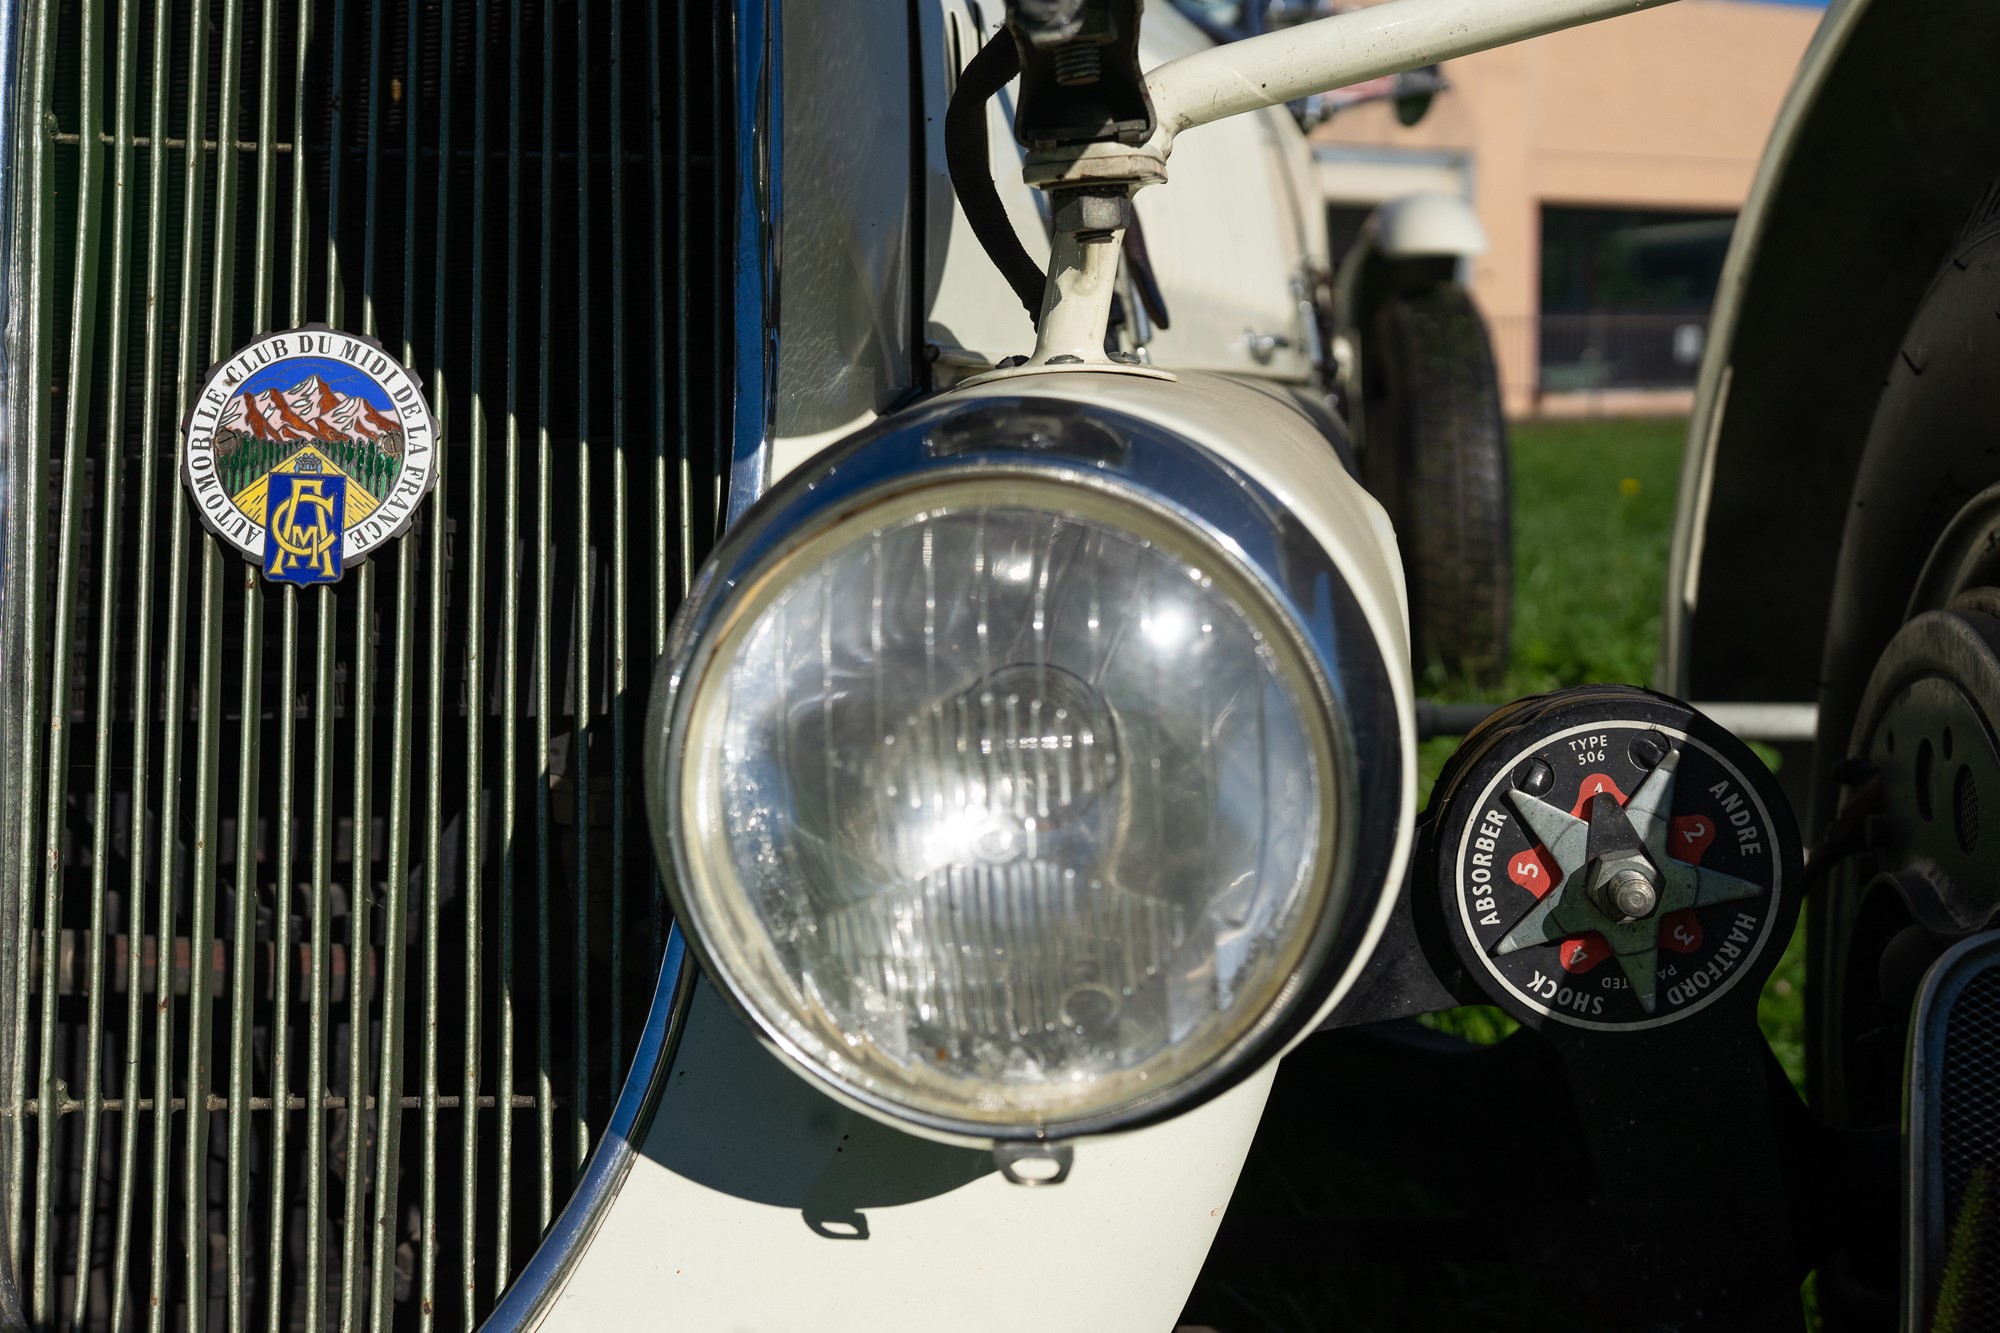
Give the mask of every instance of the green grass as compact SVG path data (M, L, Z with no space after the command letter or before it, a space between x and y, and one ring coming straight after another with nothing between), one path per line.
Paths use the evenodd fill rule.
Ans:
M1650 684L1657 653L1665 574L1686 425L1684 420L1610 420L1520 424L1512 428L1515 565L1515 594L1511 660L1500 686L1484 691L1434 672L1419 685L1425 693L1451 701L1500 701L1582 683ZM1760 999L1760 1018L1771 1045L1796 1084L1803 1082L1803 935L1801 926ZM1514 1026L1497 1010L1482 1005L1433 1016L1432 1024L1474 1040L1493 1041ZM1427 800L1431 783L1458 740L1435 737L1420 749L1419 802Z
M1516 576L1515 649L1506 684L1511 696L1589 682L1647 683L1655 664L1665 572L1685 431L1680 422L1637 421L1527 425L1514 431Z
M1512 428L1515 586L1511 659L1500 686L1482 690L1433 669L1420 684L1422 692L1447 701L1500 701L1583 683L1649 684L1656 655L1665 570L1685 427L1683 421L1636 420L1520 424ZM1420 756L1420 802L1456 743L1455 737L1427 741Z

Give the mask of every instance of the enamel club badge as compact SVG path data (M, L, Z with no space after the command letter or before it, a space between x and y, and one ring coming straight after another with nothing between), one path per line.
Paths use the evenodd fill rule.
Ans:
M203 384L184 428L183 479L207 528L261 567L266 578L299 586L332 582L407 528L435 481L437 429L416 377L369 338L322 328L304 328L261 336L215 367Z

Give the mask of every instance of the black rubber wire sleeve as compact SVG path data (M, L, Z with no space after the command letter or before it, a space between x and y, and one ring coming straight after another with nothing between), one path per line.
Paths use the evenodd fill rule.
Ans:
M1160 330L1170 329L1170 318L1166 302L1153 269L1135 204L1123 242L1124 255L1138 296L1153 324Z
M1014 231L991 173L986 105L1019 71L1019 52L1011 35L1003 30L985 43L961 73L945 117L945 149L949 178L976 238L1026 309L1031 322L1037 326L1047 277Z

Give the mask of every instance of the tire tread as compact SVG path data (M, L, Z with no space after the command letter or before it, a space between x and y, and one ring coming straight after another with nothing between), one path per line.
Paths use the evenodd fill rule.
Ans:
M1432 663L1481 679L1494 679L1504 670L1508 655L1512 593L1511 486L1508 445L1494 362L1484 321L1463 287L1442 283L1386 301L1376 318L1376 356L1382 357L1390 439L1371 442L1371 450L1387 443L1396 453L1390 506L1402 541L1410 588L1413 640L1419 666Z

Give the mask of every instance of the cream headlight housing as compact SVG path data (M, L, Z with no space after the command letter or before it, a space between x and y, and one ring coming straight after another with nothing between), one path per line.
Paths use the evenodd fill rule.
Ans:
M677 914L715 981L784 1057L846 1099L937 1135L982 1141L1070 1137L1156 1119L1233 1084L1311 1019L1358 932L1349 900L1364 809L1347 695L1357 656L1338 634L1339 575L1252 483L1191 443L1145 423L1046 401L934 407L837 448L786 479L725 540L675 627L649 733L648 796Z

